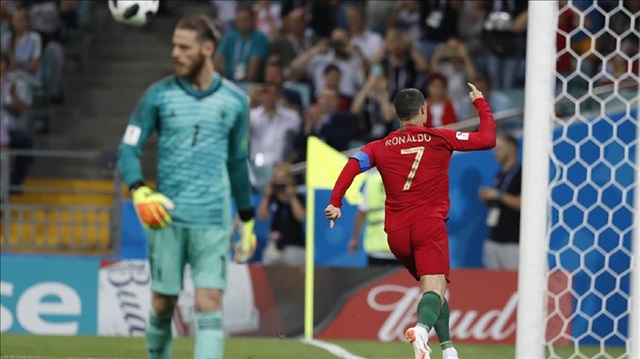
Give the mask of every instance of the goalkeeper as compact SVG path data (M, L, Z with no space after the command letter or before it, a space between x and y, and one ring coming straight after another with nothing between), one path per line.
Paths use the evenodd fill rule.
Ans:
M253 254L256 239L253 234L254 212L252 205L248 169L248 98L242 91L215 72L212 59L220 32L207 16L197 15L182 18L174 30L172 55L175 69L174 74L150 86L140 101L131 118L119 149L118 168L124 180L129 186L139 218L148 231L149 260L151 271L152 307L146 333L148 357L152 359L170 358L172 345L172 315L182 286L184 265L190 264L194 280L197 329L195 344L195 358L222 359L224 343L221 306L222 294L226 284L226 272L232 224L231 199L233 194L244 229L235 252L237 262L246 262ZM145 142L155 130L158 137L157 192L144 185L140 159Z

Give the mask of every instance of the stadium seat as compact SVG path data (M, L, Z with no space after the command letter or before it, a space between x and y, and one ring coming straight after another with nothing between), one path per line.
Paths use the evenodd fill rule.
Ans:
M50 179L30 179L25 182L25 188L46 187L50 192L27 191L23 194L11 196L11 208L4 215L9 216L10 224L8 231L4 228L0 228L3 249L7 248L14 252L56 252L92 254L104 254L110 250L110 220L114 202L113 195L113 182L109 181Z

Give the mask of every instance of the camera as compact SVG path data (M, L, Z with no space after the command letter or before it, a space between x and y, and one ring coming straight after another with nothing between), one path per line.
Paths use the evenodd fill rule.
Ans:
M274 183L273 182L272 187L275 192L282 192L286 190L287 185L284 183Z

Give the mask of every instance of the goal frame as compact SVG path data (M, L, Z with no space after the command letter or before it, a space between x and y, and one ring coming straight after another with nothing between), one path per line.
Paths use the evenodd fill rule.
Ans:
M550 152L551 152L554 108L554 94L556 55L556 34L558 23L558 0L551 1L529 1L528 16L525 100L523 139L523 164L521 221L520 240L520 261L518 277L518 298L516 353L516 359L545 358L545 321L547 306L548 239L550 231L549 190ZM631 298L629 327L629 336L627 347L629 358L640 358L640 174L636 170L634 182L634 222L632 250ZM640 167L640 144L636 142L635 150L636 169ZM640 139L640 124L636 118L636 130ZM638 103L637 117L640 117L640 103Z

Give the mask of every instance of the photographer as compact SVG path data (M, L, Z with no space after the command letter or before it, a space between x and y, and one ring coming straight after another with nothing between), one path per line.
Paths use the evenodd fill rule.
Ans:
M450 38L447 42L437 46L435 51L431 60L431 71L437 72L443 75L447 81L447 93L454 105L456 113L460 115L460 118L467 118L469 113L463 113L468 106L467 91L466 84L469 82L474 82L477 76L477 72L474 64L468 52L468 48L466 44L455 38Z
M273 169L271 183L266 187L265 192L258 209L257 216L259 221L264 221L271 217L269 240L263 256L263 264L268 265L278 264L287 265L303 265L305 260L305 239L302 224L306 216L306 212L302 196L297 193L292 174L288 164L278 164Z

